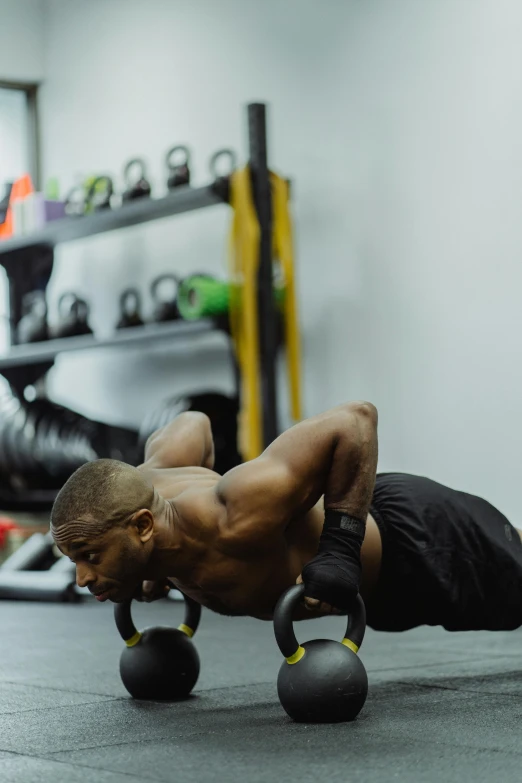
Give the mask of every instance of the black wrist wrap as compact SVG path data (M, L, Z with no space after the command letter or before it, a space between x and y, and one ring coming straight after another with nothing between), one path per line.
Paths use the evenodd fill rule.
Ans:
M339 609L350 609L359 591L361 575L361 550L367 522L342 512L326 509L325 520L316 557L305 566L301 574L306 588L306 596L318 599Z

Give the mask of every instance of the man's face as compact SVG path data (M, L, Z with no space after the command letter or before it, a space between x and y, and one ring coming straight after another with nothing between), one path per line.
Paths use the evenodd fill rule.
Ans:
M119 602L130 598L145 577L145 569L148 558L147 552L139 537L133 534L133 530L125 527L117 527L101 535L88 537L80 536L60 545L60 550L76 564L76 579L78 586L89 588L99 601L109 600Z

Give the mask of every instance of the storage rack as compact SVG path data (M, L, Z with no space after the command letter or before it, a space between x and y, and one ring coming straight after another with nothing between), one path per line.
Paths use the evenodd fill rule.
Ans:
M200 188L182 187L160 199L143 199L123 205L118 209L105 211L82 217L69 217L50 223L33 235L13 238L0 243L0 263L5 269L8 277L10 311L9 315L11 348L8 353L0 356L0 371L19 393L51 368L57 355L63 352L108 347L138 346L162 340L166 341L198 335L223 326L224 322L207 319L193 323L179 322L147 325L117 332L108 339L99 340L93 334L20 345L16 345L16 327L22 315L22 301L25 294L46 286L53 268L55 246L62 243L228 202L228 179L221 178L214 183ZM258 295L263 442L265 447L278 435L276 380L276 356L278 348L277 318L273 300L272 273L272 208L267 155L266 104L250 104L247 108L250 165L254 200L260 227Z

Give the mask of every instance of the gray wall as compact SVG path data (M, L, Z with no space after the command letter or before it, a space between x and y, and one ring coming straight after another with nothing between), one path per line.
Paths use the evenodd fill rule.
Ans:
M215 148L229 144L245 152L243 104L256 98L270 101L271 164L293 178L305 363L304 382L307 415L351 398L367 398L379 405L381 428L381 468L418 472L484 495L518 519L521 364L522 210L522 4L517 0L324 0L264 0L193 0L189 3L170 0L49 0L45 19L46 79L42 93L44 170L69 186L76 175L102 170L118 171L127 156L146 153L159 191L162 154L172 142L188 140L195 150L195 183L206 181L205 162ZM93 298L93 320L99 331L109 330L116 319L115 302L124 282L144 286L154 273L169 268L222 270L229 216L224 208L61 248L52 297L72 285ZM88 412L136 422L147 404L176 390L211 383L226 389L229 379L224 351L210 351L201 342L195 359L178 353L61 360L54 377L55 394Z
M41 0L0 0L0 80L32 82L37 82L42 79L44 70L43 20L45 8Z

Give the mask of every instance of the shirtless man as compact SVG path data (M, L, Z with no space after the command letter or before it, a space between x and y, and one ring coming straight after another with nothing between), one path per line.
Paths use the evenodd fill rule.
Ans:
M402 474L377 474L377 411L371 403L351 402L301 422L282 434L256 459L234 468L222 477L213 471L213 439L208 418L201 413L186 412L148 439L144 464L136 468L110 459L84 464L67 482L58 495L52 511L51 529L58 547L76 563L78 586L87 586L99 601L122 601L138 594L149 600L165 594L167 577L183 592L211 610L224 614L270 619L280 595L298 580L305 582L305 600L296 619L349 611L359 590L365 601L369 626L382 630L404 630L422 624L442 625L451 630L486 629L512 629L522 625L522 543L518 532L499 511L482 499L444 487L428 479Z

